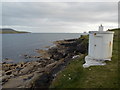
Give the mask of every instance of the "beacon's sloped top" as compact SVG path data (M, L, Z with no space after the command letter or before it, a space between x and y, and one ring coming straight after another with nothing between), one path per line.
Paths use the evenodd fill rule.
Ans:
M111 31L89 31L90 34L95 34L93 33L100 34L113 34L115 32Z

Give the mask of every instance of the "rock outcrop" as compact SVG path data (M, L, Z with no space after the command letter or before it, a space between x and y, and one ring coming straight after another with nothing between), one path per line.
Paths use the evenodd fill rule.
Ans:
M37 49L36 51L42 55L40 56L34 57L39 59L36 61L27 62L23 62L15 64L12 64L2 63L2 84L3 88L32 88L34 87L45 88L49 87L49 85L52 79L55 78L56 74L57 73L66 66L69 62L71 60L78 57L82 54L85 54L87 52L88 40L86 37L80 37L82 38L75 39L63 40L54 42L55 45L52 47L48 48L48 50L41 50ZM26 55L24 56L28 58L28 55Z

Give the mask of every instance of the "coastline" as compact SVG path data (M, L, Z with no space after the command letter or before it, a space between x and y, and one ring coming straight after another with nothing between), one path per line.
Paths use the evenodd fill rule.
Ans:
M54 42L54 46L49 47L48 50L38 50L36 51L42 55L35 58L39 58L39 60L35 61L23 62L16 64L9 64L3 63L2 66L2 84L3 88L38 88L48 88L51 82L56 76L58 72L59 72L69 64L69 62L75 58L79 57L86 53L87 52L88 38L85 36L83 36L77 39L72 39L56 41ZM14 83L14 82L18 82L19 83Z

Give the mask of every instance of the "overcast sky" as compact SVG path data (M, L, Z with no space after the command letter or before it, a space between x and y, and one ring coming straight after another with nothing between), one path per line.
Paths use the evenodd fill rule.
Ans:
M56 32L75 33L81 33L81 32L93 30L93 31L98 30L98 26L101 24L106 27L103 29L106 30L112 28L117 28L118 26L118 3L116 2L74 2L70 2L66 3L62 2L61 3L49 2L35 2L37 3L29 2L5 2L3 3L2 4L2 22L1 26L9 28L12 28L17 30L35 32L45 32L47 33L52 32L50 33Z

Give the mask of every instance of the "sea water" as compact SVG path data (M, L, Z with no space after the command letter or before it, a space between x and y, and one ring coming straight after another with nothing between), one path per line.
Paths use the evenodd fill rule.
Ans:
M47 49L44 47L48 46L52 46L54 41L58 40L71 39L75 38L79 38L81 34L79 33L26 33L22 34L2 34L2 59L4 62L4 59L11 59L13 63L14 62L20 62L30 60L32 59L26 59L22 56L25 55L31 55L36 56L40 55L34 50L39 49ZM31 60L36 60L34 59L33 59Z

